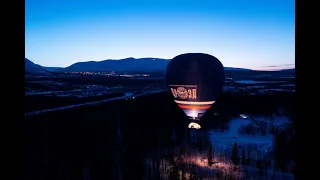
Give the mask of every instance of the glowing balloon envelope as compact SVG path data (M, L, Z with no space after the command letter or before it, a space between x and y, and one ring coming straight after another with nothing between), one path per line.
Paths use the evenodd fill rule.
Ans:
M185 113L188 117L195 120L199 120L200 118L211 106L214 103L221 92L225 81L225 75L224 68L221 62L215 57L207 54L199 53L188 53L186 54L182 54L175 57L170 61L167 67L166 74L166 81L167 85L171 92L174 98L174 100L178 105Z

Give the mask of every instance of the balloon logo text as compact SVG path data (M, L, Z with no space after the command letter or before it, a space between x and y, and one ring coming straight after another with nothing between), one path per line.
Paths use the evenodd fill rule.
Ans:
M172 93L174 97L174 98L189 99L197 99L197 90L195 85L187 85L183 87L182 85L181 87L181 85L176 88L173 88L177 85L169 85L172 87L170 88Z

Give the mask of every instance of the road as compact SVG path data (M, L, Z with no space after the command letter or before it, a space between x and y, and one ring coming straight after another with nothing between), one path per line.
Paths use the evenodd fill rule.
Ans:
M25 116L30 116L37 115L42 113L51 112L59 110L63 110L70 109L82 106L95 105L104 103L117 100L131 99L137 97L146 95L151 94L153 94L163 92L168 90L164 90L162 89L160 90L155 90L138 94L134 94L127 92L129 93L125 93L125 96L118 97L95 101L82 103L71 105L60 107L52 108L41 110L25 113Z
M25 93L25 96L34 95L42 95L47 94L62 93L67 93L74 92L89 91L86 89L77 89L75 90L61 91L51 91L39 92L35 92Z

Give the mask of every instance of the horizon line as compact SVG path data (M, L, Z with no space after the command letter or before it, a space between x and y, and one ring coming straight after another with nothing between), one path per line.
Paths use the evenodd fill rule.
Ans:
M290 64L294 66L294 67L290 68L276 68L276 67L280 67L284 65L275 65L265 66L261 66L261 68L250 68L240 67L224 66L224 68L234 68L245 69L257 71L278 71L291 69L295 69L295 65L296 64ZM74 63L70 65L65 67L53 66L44 66L40 64L37 64L43 67L56 68L66 68L76 63L94 62L100 62L109 60L112 61L123 60L132 58L135 59L143 59L148 58L152 59L169 60L173 60L171 59L162 58L152 57L143 57L139 58L131 57L126 57L128 58L116 59L111 59L97 60L79 61ZM26 57L24 58L27 59L35 64L33 61ZM266 67L271 67L270 68L265 69ZM270 66L275 66L273 67Z

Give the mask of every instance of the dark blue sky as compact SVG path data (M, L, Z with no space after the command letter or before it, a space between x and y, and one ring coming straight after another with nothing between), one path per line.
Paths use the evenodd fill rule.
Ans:
M189 52L202 52L214 55L226 66L260 69L271 68L266 66L281 66L281 68L294 64L295 58L295 43L294 0L214 0L206 1L196 0L192 1L184 0L150 0L146 1L136 0L109 0L26 0L26 34L25 51L26 57L38 64L46 66L58 66L65 67L79 61L83 61L126 58L131 57L139 58L143 57L172 58L179 54Z

